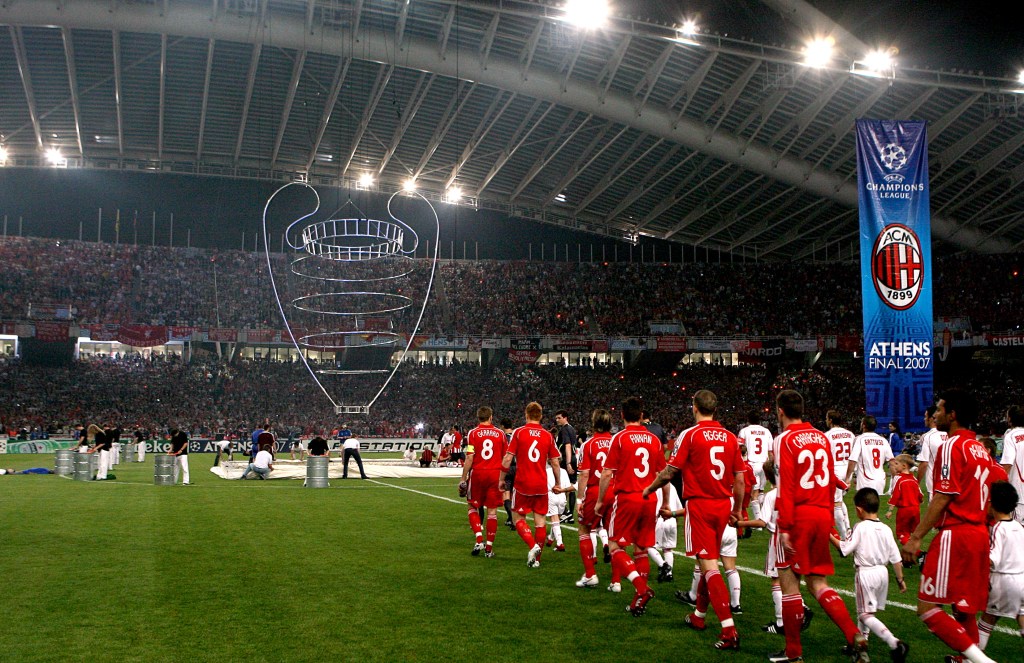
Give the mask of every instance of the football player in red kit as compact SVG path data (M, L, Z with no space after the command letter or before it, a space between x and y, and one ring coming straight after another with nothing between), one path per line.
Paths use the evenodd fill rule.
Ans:
M665 466L665 458L660 439L641 424L643 408L639 397L628 397L622 405L622 414L626 427L613 437L601 476L595 514L606 517L613 567L634 585L636 595L626 609L636 617L644 614L647 602L655 595L648 585L649 563L647 548L654 545L657 503L643 494L644 490ZM624 548L633 544L635 559L631 558Z
M555 445L552 435L540 425L544 411L538 402L530 402L525 409L526 424L513 432L503 460L498 484L503 486L513 458L517 464L516 477L511 497L513 516L517 532L529 548L526 564L531 568L540 566L541 547L546 537L546 516L548 509L548 486L545 464L552 467L556 483L552 490L556 493L563 491L560 482L560 454ZM533 512L535 529L531 532L524 515Z
M855 662L866 663L869 659L867 652L867 638L858 629L839 594L827 584L826 577L834 574L829 537L834 521L833 511L835 487L847 487L834 475L834 462L828 438L810 424L803 422L804 402L802 396L794 390L783 390L777 395L776 408L782 431L774 441L774 457L778 466L777 512L778 546L776 552L776 565L783 594L782 607L786 649L768 657L774 663L803 661L800 633L804 610L800 589L800 577L805 576L807 586L829 617L842 630L847 642L847 651Z
M976 613L986 608L989 588L989 540L986 526L991 482L991 458L970 427L977 419L977 403L971 395L959 389L951 389L939 397L933 419L938 430L947 433L947 441L940 448L929 469L933 474L933 494L924 517L902 548L904 562L915 562L925 535L934 527L938 532L931 543L922 568L918 599L918 615L933 634L960 654L945 660L969 660L975 663L991 663L991 659L980 650ZM947 604L952 606L952 617L941 608Z
M493 412L489 406L480 406L477 411L479 424L466 435L466 460L462 475L462 482L466 490L469 522L476 538L471 554L477 556L482 550L486 557L494 557L493 545L497 528L497 508L503 505L503 494L498 480L501 472L502 461L506 453L507 443L505 433L492 424ZM486 510L486 546L484 542L479 510L483 506Z
M697 558L702 576L698 585L696 611L685 618L685 623L694 629L704 630L708 605L712 606L722 626L722 633L714 646L718 649L739 649L739 638L730 608L730 593L718 569L721 541L727 525L738 521L745 492L745 465L736 436L713 419L719 403L712 391L701 389L692 398L692 411L697 424L680 434L672 457L667 466L644 491L645 496L667 484L681 472L683 489L682 499L686 505L685 540L686 554Z
M578 466L578 483L586 489L583 498L578 502L579 518L579 537L581 558L584 566L584 574L575 584L579 587L592 587L598 584L595 565L596 559L594 544L591 538L591 531L595 531L602 526L602 519L594 511L598 496L601 475L610 446L612 437L610 432L612 423L610 412L603 409L594 409L591 418L591 436L584 444L581 450L581 459Z

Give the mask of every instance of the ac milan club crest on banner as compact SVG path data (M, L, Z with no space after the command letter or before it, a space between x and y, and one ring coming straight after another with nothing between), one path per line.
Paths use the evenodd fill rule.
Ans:
M903 430L918 428L922 411L933 401L931 247L926 127L924 122L858 120L856 126L865 365L866 410L881 422L897 421Z

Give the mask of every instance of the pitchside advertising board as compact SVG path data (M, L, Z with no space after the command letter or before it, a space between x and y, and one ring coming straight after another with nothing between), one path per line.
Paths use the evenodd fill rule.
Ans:
M859 120L856 124L865 368L866 410L883 424L897 420L902 430L919 428L922 411L933 402L933 335L930 218L926 126L924 122Z

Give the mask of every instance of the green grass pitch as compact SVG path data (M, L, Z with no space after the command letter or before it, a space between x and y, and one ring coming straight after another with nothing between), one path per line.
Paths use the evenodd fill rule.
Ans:
M299 481L223 481L208 472L214 455L191 455L193 487L153 486L153 463L117 465L114 481L84 483L52 475L0 477L0 568L4 586L0 594L0 661L450 661L522 661L538 659L604 661L765 661L768 653L782 648L783 639L759 630L774 614L767 580L753 573L743 574L743 615L736 618L743 650L737 653L712 651L718 625L701 634L686 630L680 623L688 608L672 599L673 591L688 586L692 563L677 555L675 584L652 585L657 595L641 619L624 612L632 590L615 595L605 591L610 569L599 561L600 588L581 590L572 585L582 573L574 529L565 529L568 553L545 551L540 569L526 569L526 545L503 525L499 527L495 558L471 557L472 537L452 479L332 480L330 489L304 489ZM911 644L911 661L940 661L947 651L908 610L892 605L879 616L896 635ZM804 638L806 661L841 661L841 635L811 600L818 615ZM997 631L987 652L998 661L1024 661L1021 638ZM766 535L741 541L739 564L749 569L762 568ZM4 467L53 466L50 455L11 455L0 460ZM852 562L840 559L834 587L852 590ZM900 596L893 581L891 600L913 605L919 573L907 572L911 592ZM871 654L875 661L890 660L884 644L872 637Z

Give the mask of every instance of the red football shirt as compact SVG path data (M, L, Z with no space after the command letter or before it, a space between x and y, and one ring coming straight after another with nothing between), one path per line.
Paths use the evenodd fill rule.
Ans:
M473 469L483 471L500 471L507 448L507 439L503 431L489 424L481 424L467 434L466 454L473 455Z
M778 515L777 526L780 531L790 530L794 526L796 508L815 507L832 511L835 485L834 464L828 438L808 422L790 424L775 440L774 453L778 467L778 478L776 504Z
M922 502L923 496L916 478L912 474L898 474L892 489L892 493L889 499L889 505L902 508L906 507L919 508Z
M652 482L657 473L664 469L666 463L660 439L651 433L641 424L630 424L612 438L604 467L616 471L614 479L614 494L640 492Z
M515 482L515 490L524 495L542 495L548 493L546 469L550 458L560 458L560 454L555 446L552 435L539 424L531 422L513 432L507 451L517 458L517 468Z
M934 491L953 496L937 525L941 529L963 524L982 525L986 523L990 488L993 478L991 459L986 448L977 441L975 432L965 429L949 436L946 443L940 448L938 457L932 466Z
M681 434L674 453L668 464L682 471L683 491L681 499L704 498L732 498L735 474L744 471L744 464L736 436L716 421L699 421Z
M599 473L603 470L612 439L611 432L598 432L585 442L582 452L582 457L578 467L578 472L589 471L587 488L599 486L600 480Z

